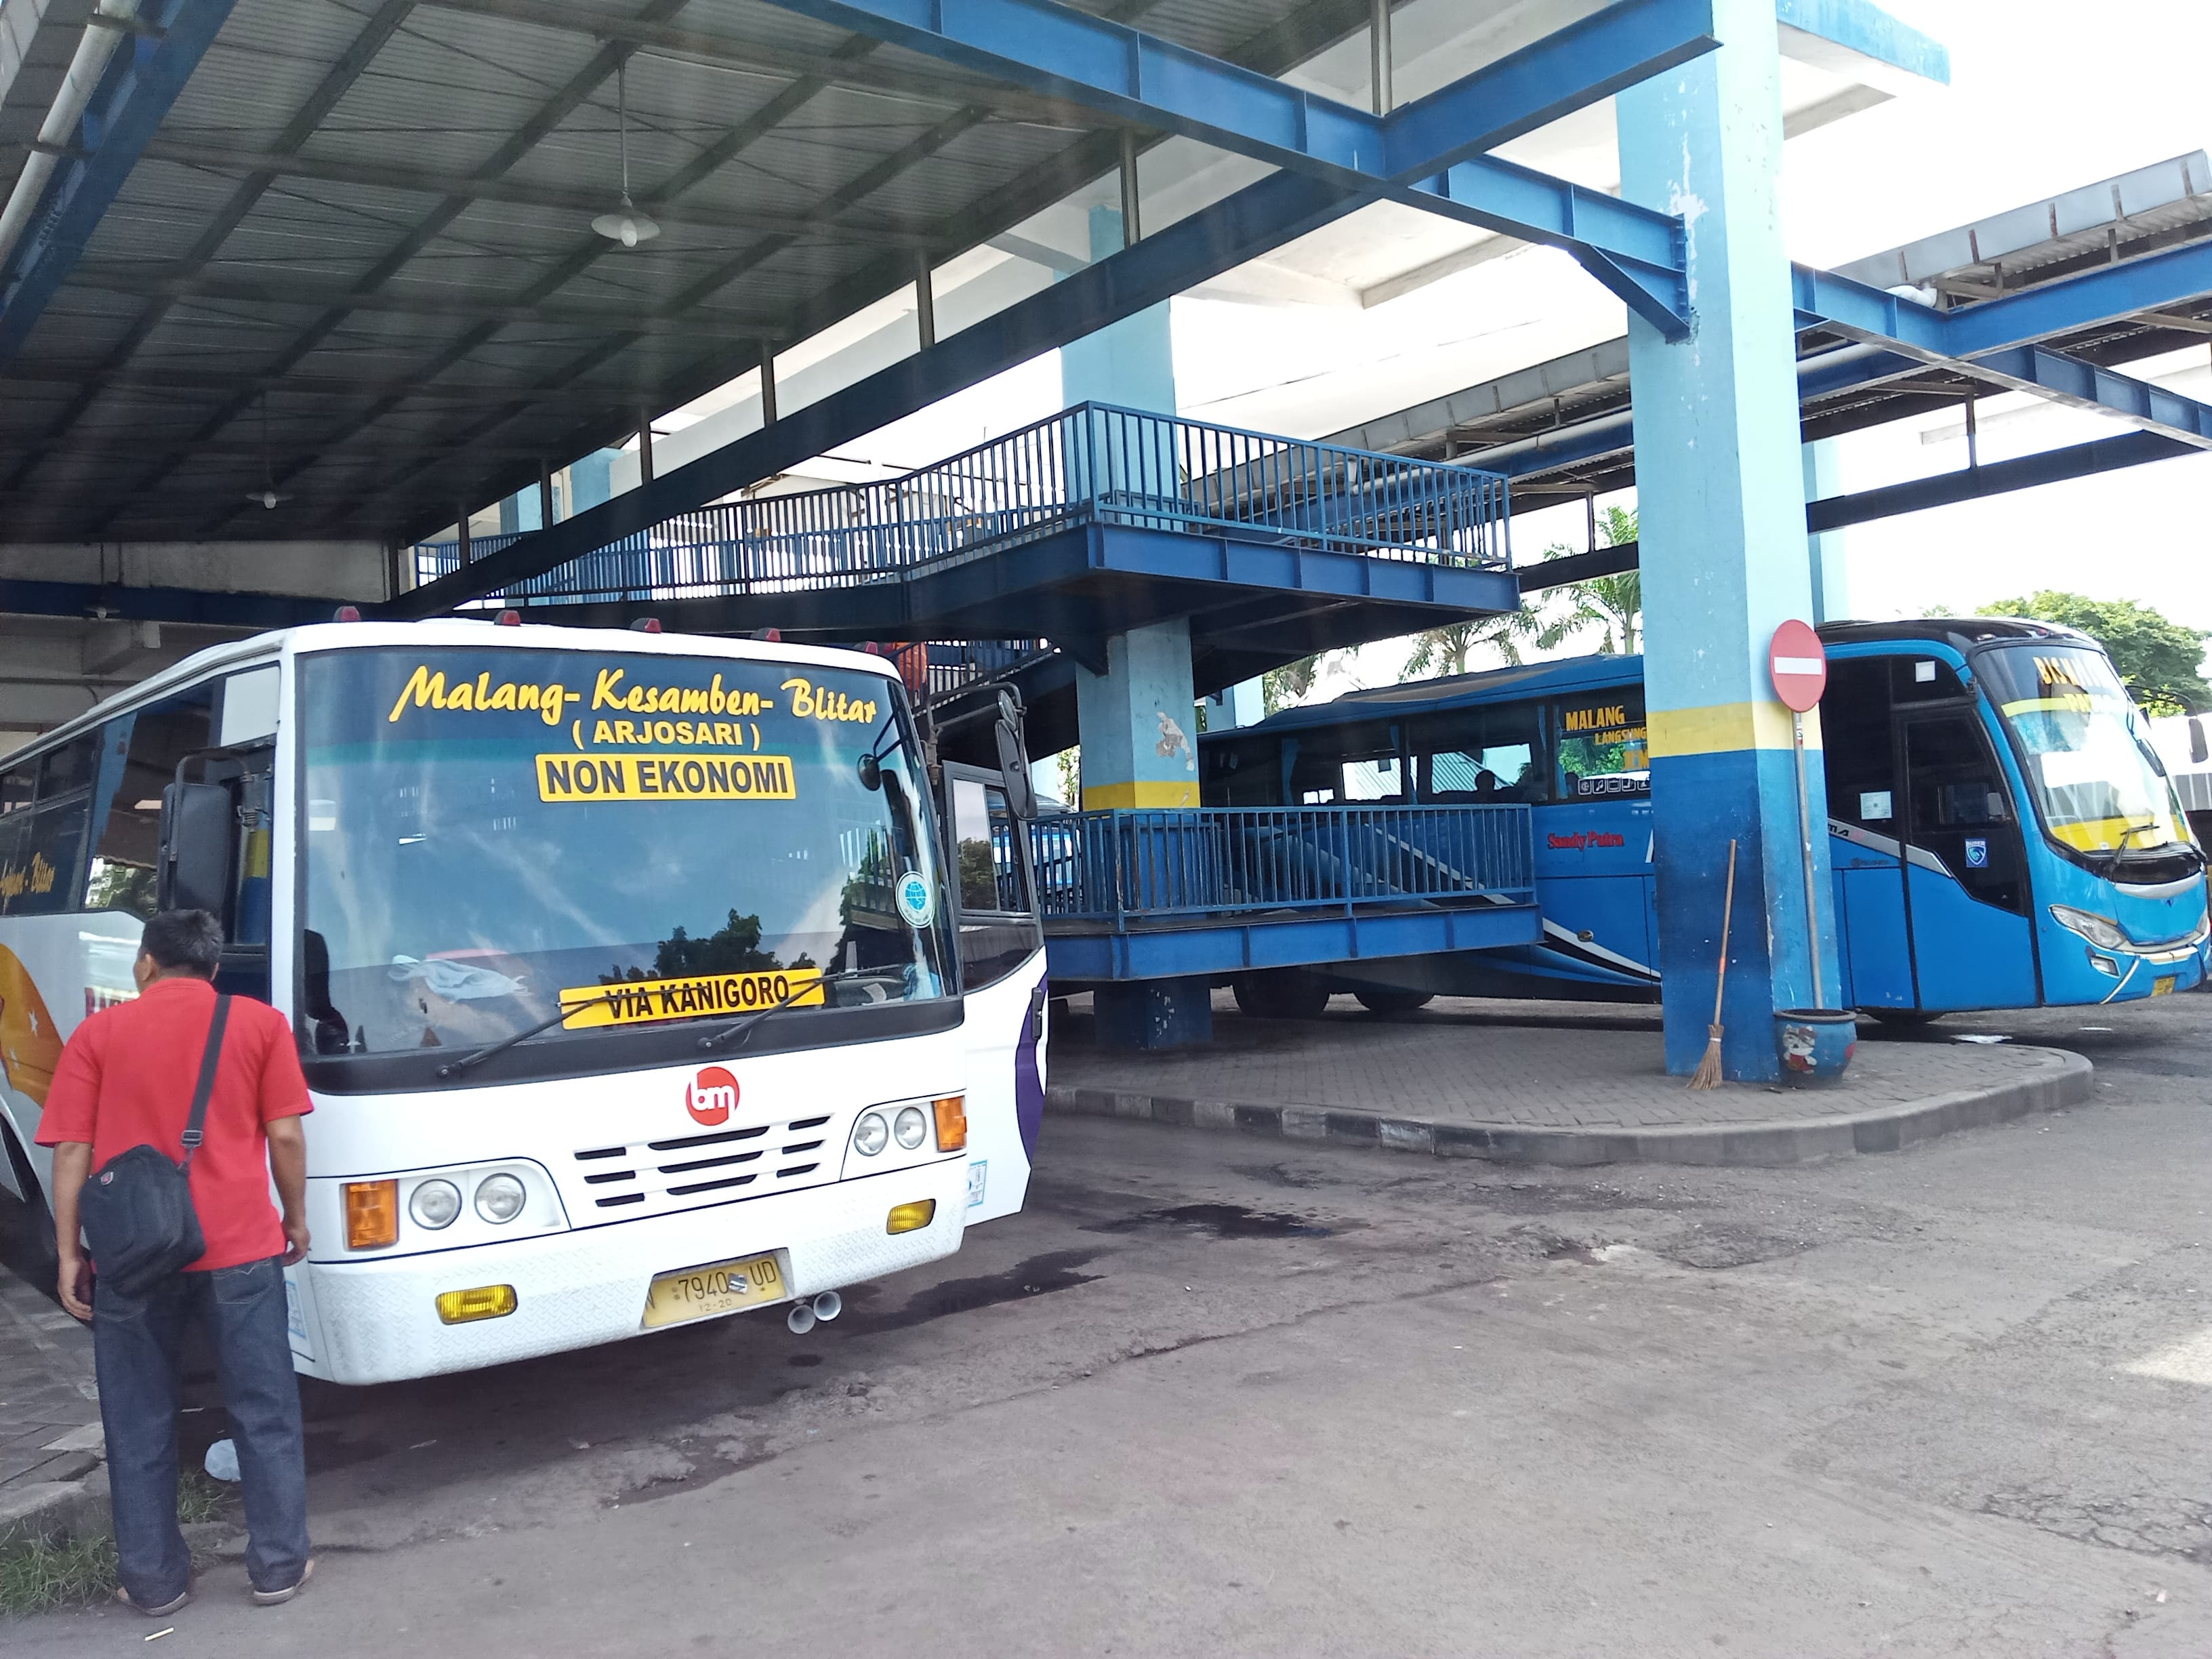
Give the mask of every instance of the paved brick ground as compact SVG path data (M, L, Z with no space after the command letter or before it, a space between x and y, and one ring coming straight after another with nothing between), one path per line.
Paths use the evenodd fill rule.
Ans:
M1242 1017L1224 994L1217 997L1212 1047L1155 1055L1094 1048L1085 999L1078 999L1054 1036L1051 1078L1055 1088L1122 1091L1190 1099L1343 1109L1439 1121L1531 1128L1656 1129L1811 1120L1865 1113L1961 1091L1983 1090L2022 1078L2047 1064L2047 1050L1956 1043L1863 1042L1843 1082L1820 1091L1735 1085L1694 1093L1665 1074L1656 1011L1441 999L1414 1016L1376 1019L1340 997L1328 1015L1314 1021L1260 1021Z
M96 1465L100 1450L99 1412L89 1332L14 1273L0 1270L0 1496L14 1496L21 1485L75 1480Z

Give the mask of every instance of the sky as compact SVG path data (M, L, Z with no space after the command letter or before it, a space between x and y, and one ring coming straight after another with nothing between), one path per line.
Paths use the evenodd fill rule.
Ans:
M1953 83L1893 100L1790 142L1781 188L1790 257L1826 267L2172 156L2212 147L2212 0L1889 0L1888 9L1950 48ZM1560 328L1594 341L1620 331L1618 307L1560 255L1532 249L1367 309L1266 307L1203 299L1177 300L1173 310L1178 398L1185 414L1234 420L1247 404L1283 413L1276 429L1311 435L1486 378L1455 371L1478 346L1491 355L1525 341L1513 368L1554 355ZM2051 586L2140 601L2212 632L2212 453L1856 526L1844 533L1852 613L1874 619L1960 610ZM1058 372L1047 357L866 441L867 453L919 464L1057 409ZM1957 416L1934 416L1843 439L1838 457L1843 489L1861 490L1965 465ZM2012 397L1981 405L1981 455L1987 461L2120 432L2118 423ZM1405 651L1372 646L1325 678L1316 694L1396 679ZM2212 401L2212 338L2203 349L2142 367L2175 389ZM1516 520L1516 549L1583 541L1583 513L1572 507Z

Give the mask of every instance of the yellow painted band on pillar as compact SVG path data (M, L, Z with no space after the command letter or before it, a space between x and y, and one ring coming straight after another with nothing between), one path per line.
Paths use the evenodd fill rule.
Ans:
M1778 702L1764 700L1674 710L1650 709L1647 715L1650 754L1655 757L1729 752L1758 749L1790 750L1795 744L1790 710ZM1808 750L1822 747L1818 709L1803 717Z
M1200 788L1196 781L1142 781L1083 786L1082 805L1085 811L1197 808L1200 805Z

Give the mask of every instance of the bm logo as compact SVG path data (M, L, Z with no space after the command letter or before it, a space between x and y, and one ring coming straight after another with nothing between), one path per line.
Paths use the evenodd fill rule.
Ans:
M739 1095L738 1083L731 1071L718 1066L702 1069L686 1088L685 1104L690 1115L702 1126L715 1127L726 1122L738 1104Z

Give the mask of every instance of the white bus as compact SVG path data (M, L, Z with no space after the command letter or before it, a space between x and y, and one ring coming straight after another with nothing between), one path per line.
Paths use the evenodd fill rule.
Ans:
M1021 1207L1043 1100L1044 951L1018 823L1028 780L947 763L933 785L899 678L877 656L775 643L453 620L305 626L203 652L0 762L0 1182L40 1212L52 1161L33 1139L59 1050L80 1019L132 994L131 964L143 919L162 906L208 907L226 923L222 988L269 1000L293 1021L315 1107L307 1128L310 1257L286 1273L297 1369L357 1384L490 1365L762 1305L786 1304L794 1329L835 1313L836 1290L957 1251L967 1224Z

